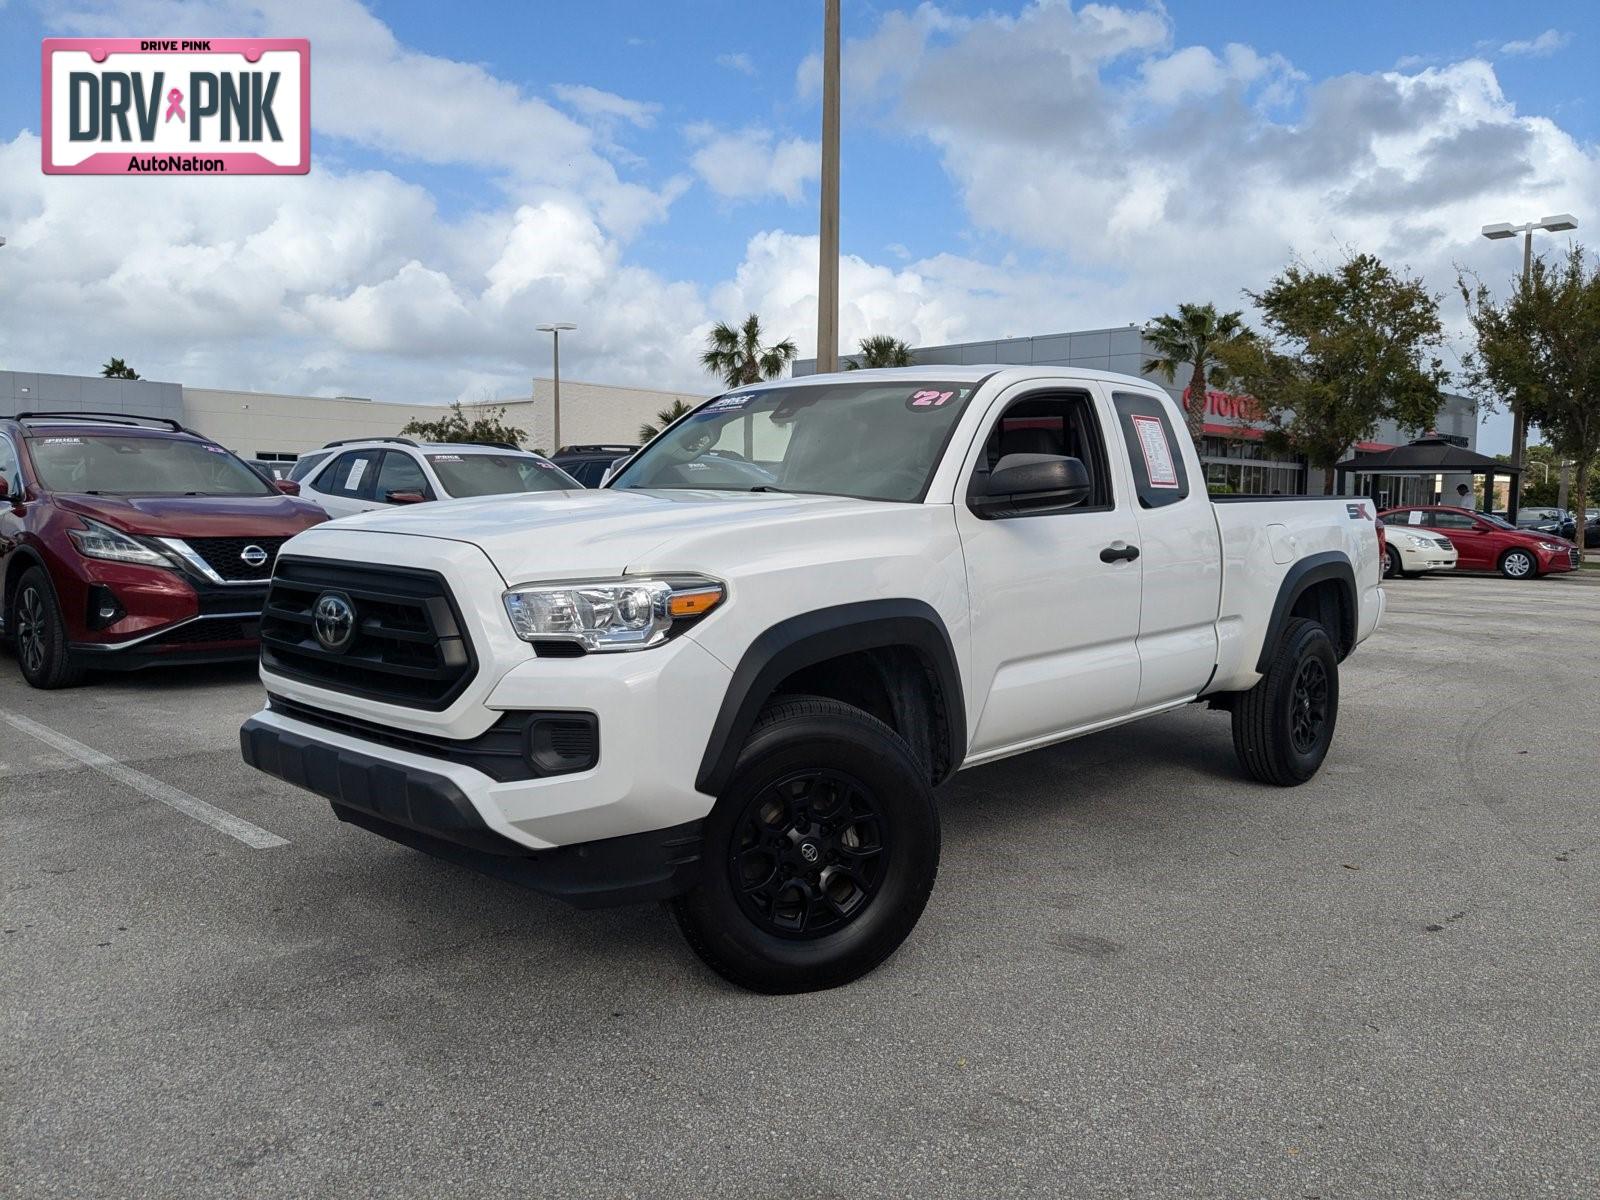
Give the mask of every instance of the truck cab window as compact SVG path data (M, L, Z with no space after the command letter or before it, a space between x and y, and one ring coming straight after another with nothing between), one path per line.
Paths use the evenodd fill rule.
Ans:
M974 475L974 487L1005 457L1012 454L1045 454L1080 459L1088 471L1093 488L1089 499L1070 512L1104 510L1114 505L1104 441L1089 396L1078 393L1026 397L1009 404L990 430Z

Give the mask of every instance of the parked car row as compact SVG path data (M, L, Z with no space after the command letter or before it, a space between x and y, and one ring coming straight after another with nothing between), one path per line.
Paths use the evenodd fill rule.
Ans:
M256 657L261 615L278 550L289 537L325 520L381 508L438 500L536 491L581 490L582 485L550 460L509 445L430 444L399 437L335 441L292 464L244 459L171 420L109 414L40 412L0 421L0 635L12 640L25 681L46 688L70 685L90 667L125 669L180 662L246 660Z
M1569 572L1579 567L1580 555L1575 543L1556 535L1517 527L1498 515L1451 506L1433 505L1390 509L1380 512L1388 545L1385 567L1387 575L1403 577L1435 570L1497 571L1508 579L1531 579L1545 574Z

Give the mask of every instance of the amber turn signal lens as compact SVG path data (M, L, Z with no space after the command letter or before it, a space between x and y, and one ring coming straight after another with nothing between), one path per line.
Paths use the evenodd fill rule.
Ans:
M706 588L690 591L676 592L669 598L669 614L674 618L685 618L703 615L718 604L723 597L723 590L719 588Z

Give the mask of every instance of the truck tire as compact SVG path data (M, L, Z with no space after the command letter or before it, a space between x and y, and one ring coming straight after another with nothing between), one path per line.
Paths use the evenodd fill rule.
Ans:
M1265 675L1252 689L1239 695L1232 710L1232 728L1235 751L1242 766L1255 780L1280 786L1296 786L1314 777L1327 753L1336 725L1339 687L1337 655L1326 628L1316 621L1297 618L1288 622Z
M688 893L667 903L691 949L714 971L737 986L768 994L809 992L843 985L869 972L897 949L918 921L934 885L940 850L940 829L929 780L904 741L887 725L861 710L831 699L803 696L775 701L763 712L742 751L729 784L705 822L702 881Z
M60 607L47 575L40 567L34 566L23 573L13 598L11 615L14 632L14 648L24 680L33 687L47 690L72 686L82 679L84 669L72 660Z

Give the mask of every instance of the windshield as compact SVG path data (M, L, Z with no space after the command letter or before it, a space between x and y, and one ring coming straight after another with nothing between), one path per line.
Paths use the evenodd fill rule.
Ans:
M514 454L477 454L430 453L425 456L447 493L452 499L522 492L578 489L582 486L553 464L530 455Z
M794 386L726 394L708 403L652 441L608 485L614 488L773 491L847 496L864 499L915 502L922 499L955 424L977 383L901 381Z
M49 491L128 496L196 495L217 496L258 496L276 493L263 477L219 446L186 438L139 435L123 436L98 433L32 437L28 446L41 484Z

